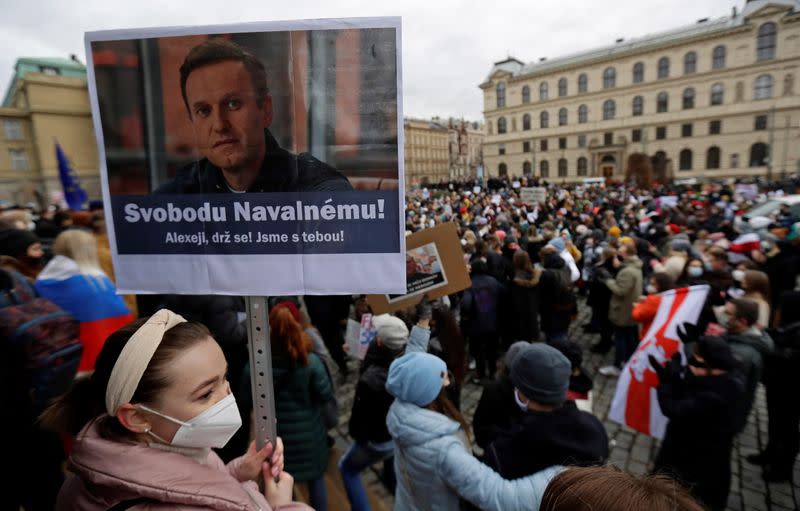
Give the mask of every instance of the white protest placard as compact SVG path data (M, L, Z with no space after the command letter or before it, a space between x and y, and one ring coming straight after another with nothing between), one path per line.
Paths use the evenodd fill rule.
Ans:
M520 198L524 203L529 204L544 203L546 200L546 188L542 187L524 187L520 189Z
M516 181L512 182L512 188L517 189L518 189L522 186L521 185L520 181Z
M500 205L502 201L502 197L498 194L494 194L491 199L491 201L494 205L498 206Z
M105 211L118 291L125 293L219 294L251 296L401 292L405 289L404 184L403 126L400 17L240 23L228 25L170 27L91 32L86 34L87 78L98 149ZM352 169L370 168L369 162L388 159L397 170L394 175ZM349 149L346 158L333 149L346 137ZM223 129L211 129L210 121L229 115ZM374 188L371 183L382 180L392 182L394 190ZM317 48L337 48L323 58L312 58ZM134 168L125 154L142 154ZM119 84L138 83L134 90ZM135 53L119 53L124 46ZM372 141L387 140L378 148Z
M479 186L474 186L473 189L473 193L478 194L481 192L481 187Z

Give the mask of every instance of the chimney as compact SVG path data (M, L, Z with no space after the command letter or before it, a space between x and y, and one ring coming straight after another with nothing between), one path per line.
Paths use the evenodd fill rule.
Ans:
M539 62L543 62L547 60L547 57L541 57L539 60Z
M614 42L618 43L622 43L624 40L624 38L619 38Z
M735 6L733 6L732 9L732 18L736 18L738 13L737 11L737 7Z
M698 24L701 24L706 22L710 19L706 17L707 18L702 18L697 21Z

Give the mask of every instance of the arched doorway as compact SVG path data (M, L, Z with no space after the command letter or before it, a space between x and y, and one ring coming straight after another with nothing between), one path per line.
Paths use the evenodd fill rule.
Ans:
M612 155L608 154L601 158L600 167L600 176L609 179L613 178L616 168L616 158Z
M667 182L667 157L665 151L657 151L651 159L652 166L653 170L653 178L657 181L663 183Z

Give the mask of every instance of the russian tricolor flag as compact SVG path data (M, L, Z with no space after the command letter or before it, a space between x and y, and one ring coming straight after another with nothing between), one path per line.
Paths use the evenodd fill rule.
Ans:
M36 279L35 287L39 295L52 301L71 314L80 324L79 336L84 348L79 368L79 373L93 371L96 359L107 337L119 328L130 322L133 318L121 297L117 295L115 287L108 277L100 271L89 274L82 272L77 263L69 258L60 255L54 257L45 267Z

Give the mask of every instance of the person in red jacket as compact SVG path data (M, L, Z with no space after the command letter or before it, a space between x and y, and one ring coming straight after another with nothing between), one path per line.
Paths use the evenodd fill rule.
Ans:
M640 297L638 301L633 307L632 316L633 320L641 324L640 333L640 340L646 336L651 324L657 313L661 302L661 298L660 293L675 288L675 279L668 274L663 272L657 272L650 277L646 290L648 295Z

